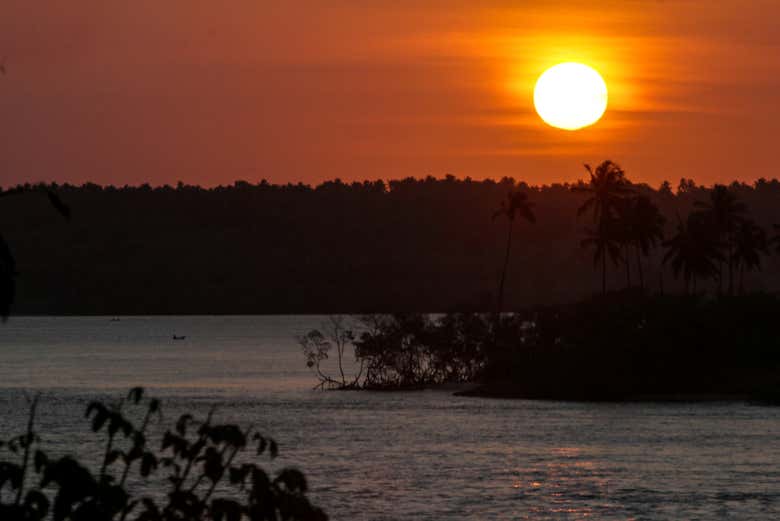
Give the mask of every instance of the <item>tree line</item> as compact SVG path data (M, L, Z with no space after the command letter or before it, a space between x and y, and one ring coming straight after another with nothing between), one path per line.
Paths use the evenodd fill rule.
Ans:
M450 177L347 183L336 180L316 186L242 182L208 189L188 185L168 186L29 185L4 190L1 195L21 188L27 195L0 197L0 226L4 240L3 283L15 284L14 312L26 314L370 313L383 312L495 310L501 292L502 310L575 301L597 291L633 286L656 292L684 292L687 272L690 291L718 291L694 253L713 241L680 252L681 261L662 260L681 220L685 231L700 224L687 216L704 211L695 204L710 201L714 189L684 179L673 189L669 182L656 187L630 182L624 175L620 184L632 192L605 199L605 218L593 219L597 208L591 205L579 217L576 212L591 196L591 181L531 186L514 179L480 181ZM761 290L780 291L780 257L759 254L762 271L757 271L749 249L751 236L740 233L745 217L766 231L779 221L780 181L763 179L751 184L733 183L724 188L751 211L729 225L735 229L715 242L724 259L712 261L721 278L722 294L728 294L731 265L733 292ZM524 194L537 221L531 226L518 210L511 235L504 214L495 216L497 203L511 192ZM52 193L73 210L69 223L47 208L47 193ZM664 218L663 239L657 238L658 223L653 223L653 205ZM593 277L593 256L600 250L598 278ZM631 210L640 220L623 230ZM638 202L633 208L620 207L622 200ZM623 239L629 231L640 239Z
M592 224L584 228L580 247L593 251L593 262L601 274L601 292L606 295L608 265L625 270L626 288L632 289L632 264L637 274L636 286L642 293L646 290L644 262L659 245L664 249L659 275L663 277L663 266L670 265L673 275L683 280L685 293L696 292L700 281L715 281L717 295L743 293L745 273L762 269L762 256L769 256L771 246L780 254L780 225L773 224L775 235L771 237L751 216L747 207L730 187L719 184L713 186L707 199L693 201L693 209L684 220L677 212L675 230L670 236L665 233L667 218L651 199L637 190L617 163L607 159L595 168L585 164L590 180L572 187L572 191L585 194L587 198L577 209L577 216L590 215ZM518 188L511 191L494 216L505 215L509 222L506 255L498 291L498 310L502 309L504 282L508 265L515 214L533 224L536 220L528 194ZM690 181L682 180L680 190L691 189ZM659 191L670 193L670 186L664 184ZM659 279L659 292L664 293L663 279Z

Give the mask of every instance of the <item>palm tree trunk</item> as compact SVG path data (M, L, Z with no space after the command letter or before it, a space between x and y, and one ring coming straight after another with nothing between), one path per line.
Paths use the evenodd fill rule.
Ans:
M637 244L636 249L636 256L638 273L640 288L644 293L644 285L643 270L641 258L641 249Z
M510 218L504 261L499 286L497 304L497 316L501 314L503 310L503 306L504 288L510 255L511 249L513 225L513 220Z

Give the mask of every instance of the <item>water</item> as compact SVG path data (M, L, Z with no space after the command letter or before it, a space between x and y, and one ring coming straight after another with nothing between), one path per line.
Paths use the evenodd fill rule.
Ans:
M355 520L658 519L780 519L780 409L733 403L681 404L591 404L460 398L443 391L388 393L312 391L315 380L306 367L294 336L318 325L324 317L183 317L125 318L115 323L106 318L13 318L0 328L0 439L22 431L26 396L41 391L40 429L51 452L74 451L88 455L95 443L82 414L88 399L113 397L140 383L162 399L168 422L187 409L203 413L216 404L220 419L256 427L279 440L281 456L273 466L295 465L307 473L314 502L324 507L333 520ZM186 335L186 340L172 341L172 334Z

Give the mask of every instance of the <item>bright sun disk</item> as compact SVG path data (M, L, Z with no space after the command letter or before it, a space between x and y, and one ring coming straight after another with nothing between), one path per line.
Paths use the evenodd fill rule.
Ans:
M576 130L596 123L603 115L607 106L607 86L603 79L595 69L580 63L569 62L556 65L545 71L538 79L534 91L534 105L539 116L550 126L567 130Z

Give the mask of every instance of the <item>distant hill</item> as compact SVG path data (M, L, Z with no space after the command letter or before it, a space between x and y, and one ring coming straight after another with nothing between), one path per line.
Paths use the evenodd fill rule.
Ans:
M207 314L318 313L384 311L436 311L491 308L504 250L506 222L490 218L514 180L472 182L449 177L346 184L336 180L317 186L236 183L232 186L207 189L185 185L158 187L52 186L73 211L72 222L66 223L46 207L47 201L34 195L4 198L0 203L0 228L16 256L19 274L15 314ZM570 191L571 185L556 184L538 187L522 185L535 205L536 225L518 221L506 292L506 308L570 301L600 290L600 275L593 270L591 254L579 248L582 230L590 220L575 213L585 196ZM750 209L754 219L771 233L771 224L780 222L780 181L761 181L753 185L735 184L731 186ZM695 201L707 198L707 190L684 180L678 192L635 184L636 189L652 198L668 218L667 233L671 231L678 214L684 218ZM780 257L774 255L764 260L764 272L746 277L748 289L780 290ZM659 288L661 253L658 249L645 270L649 288ZM610 288L624 287L626 278L621 269L610 269ZM667 290L674 285L671 271L662 274Z

